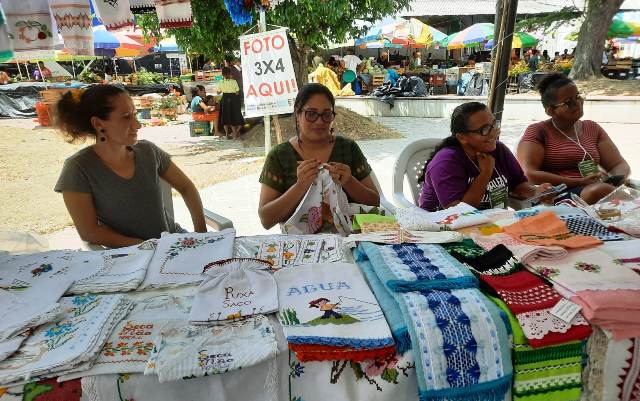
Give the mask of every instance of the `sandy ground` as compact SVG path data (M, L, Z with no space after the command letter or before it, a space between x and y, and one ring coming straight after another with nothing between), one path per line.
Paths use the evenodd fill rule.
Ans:
M48 234L62 229L72 224L60 194L55 193L53 189L65 159L89 143L69 144L57 131L50 129L34 129L35 123L29 119L17 120L0 120L0 229L35 232L39 234ZM216 184L259 172L264 162L264 150L260 146L264 139L259 137L263 129L262 125L254 127L251 137L244 141L220 139L212 137L190 138L188 124L181 124L158 127L143 127L139 132L139 137L154 142L172 155L173 160L194 182L199 189L210 187ZM371 132L371 138L402 138L400 133L346 110L339 127L347 127L346 132ZM286 137L292 136L290 119L282 119L282 127ZM188 116L180 116L184 121Z

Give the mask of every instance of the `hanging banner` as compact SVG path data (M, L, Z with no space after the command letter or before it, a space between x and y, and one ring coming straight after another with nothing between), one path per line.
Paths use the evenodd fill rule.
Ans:
M245 112L245 117L255 117L291 113L298 90L285 28L274 30L240 37L240 51L241 55Z

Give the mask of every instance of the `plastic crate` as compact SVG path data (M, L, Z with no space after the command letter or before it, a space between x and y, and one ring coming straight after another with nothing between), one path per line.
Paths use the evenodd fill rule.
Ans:
M190 121L189 124L190 132L190 136L193 137L205 136L209 136L211 131L210 128L210 123L205 121Z

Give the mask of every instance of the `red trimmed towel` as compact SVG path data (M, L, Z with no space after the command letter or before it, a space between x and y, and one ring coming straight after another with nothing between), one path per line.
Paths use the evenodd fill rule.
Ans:
M129 0L92 0L95 8L95 9L107 30L111 31L118 30L132 26L133 26L133 14L131 13Z
M53 17L60 32L63 38L65 46L72 55L94 55L93 36L90 7L87 0L50 0L50 6Z
M480 280L498 294L517 318L531 347L535 348L585 339L592 333L589 324L581 314L576 315L570 325L550 314L550 310L563 298L554 289L546 284L538 277L527 271L521 271L510 275L500 276L494 276L480 275Z
M192 12L190 0L154 0L157 13L161 28L187 28L192 26Z

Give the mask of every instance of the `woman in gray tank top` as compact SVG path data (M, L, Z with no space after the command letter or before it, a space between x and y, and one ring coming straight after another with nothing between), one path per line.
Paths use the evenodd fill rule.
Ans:
M137 120L135 107L129 95L120 88L109 85L95 85L83 91L66 92L56 105L54 117L55 126L63 132L71 142L88 138L95 139L95 144L82 149L66 160L55 188L56 192L61 192L66 206L82 239L89 242L110 247L122 247L138 243L151 238L158 238L163 231L173 232L172 219L167 216L162 201L160 179L164 180L181 194L190 212L196 232L205 232L206 228L201 199L195 185L170 159L170 155L149 141L143 140L138 141L137 132L141 125Z

